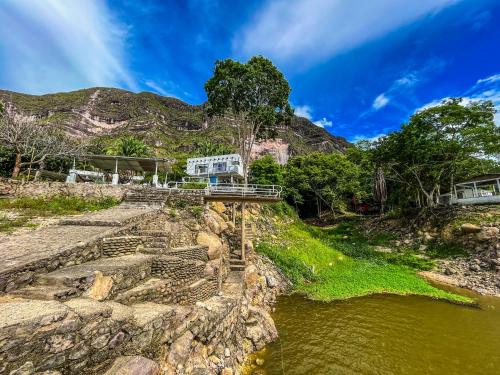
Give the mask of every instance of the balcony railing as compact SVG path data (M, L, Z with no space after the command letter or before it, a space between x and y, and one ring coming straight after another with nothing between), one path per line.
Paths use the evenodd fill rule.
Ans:
M213 185L207 182L201 182L182 181L178 182L168 182L166 185L166 189L173 190L194 190L198 191L203 190L206 196L229 195L229 196L250 197L281 198L282 187L278 185L234 184L227 183L215 184Z

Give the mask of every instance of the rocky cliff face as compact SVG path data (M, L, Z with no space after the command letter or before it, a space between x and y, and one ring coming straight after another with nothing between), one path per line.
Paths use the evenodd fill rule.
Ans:
M201 106L193 106L174 98L161 96L146 92L136 94L125 90L110 88L90 88L77 91L36 96L0 90L0 101L5 102L7 109L33 116L58 125L71 134L80 137L104 137L125 134L133 134L142 137L150 144L160 149L164 149L168 152L190 152L196 142L209 139L214 142L235 144L234 130L227 121L222 119L212 120L207 119ZM276 148L271 142L261 146L260 151L275 154L281 161L291 155L307 153L315 151L334 152L343 152L350 144L343 138L333 136L323 129L316 126L305 118L293 117L290 126L278 130Z

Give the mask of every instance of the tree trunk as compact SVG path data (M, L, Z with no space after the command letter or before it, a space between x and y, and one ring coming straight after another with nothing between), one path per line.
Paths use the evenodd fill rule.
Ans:
M16 155L14 167L12 174L12 178L17 178L21 170L21 153L17 152Z

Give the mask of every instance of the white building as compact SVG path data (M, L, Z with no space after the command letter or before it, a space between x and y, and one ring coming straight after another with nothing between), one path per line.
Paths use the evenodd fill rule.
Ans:
M240 154L230 154L228 155L221 155L204 157L192 158L188 159L186 172L189 176L209 179L211 184L224 183L231 183L244 179L243 164Z
M443 194L439 197L439 203L444 205L457 204L467 205L470 204L500 203L500 173L490 173L476 176L465 181L455 184L451 193Z

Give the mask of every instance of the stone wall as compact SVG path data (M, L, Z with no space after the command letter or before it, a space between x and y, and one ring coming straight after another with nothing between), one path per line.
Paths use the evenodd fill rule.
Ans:
M77 196L85 198L96 198L111 197L121 201L127 192L134 189L140 189L140 187L135 187L124 185L114 185L87 183L79 183L69 184L62 182L43 181L37 182L24 182L0 177L0 196L25 197L41 197L64 196Z
M207 209L201 216L193 214L189 206L180 208L178 203L163 210L145 214L141 218L122 227L113 228L90 241L72 245L66 254L51 264L38 265L29 277L23 274L12 275L15 288L30 282L36 273L104 257L113 262L133 256L151 257L151 268L144 274L139 268L107 277L118 277L104 299L76 298L65 301L45 301L18 298L10 294L0 295L0 374L33 374L45 371L55 371L64 374L102 374L111 367L116 358L123 358L119 367L123 369L124 356L136 359L140 356L154 360L159 366L161 374L182 374L189 373L212 374L237 372L245 361L246 356L277 337L277 332L269 313L276 296L284 290L285 280L269 261L250 251L248 255L249 264L242 274L228 273L229 248L236 235L225 213ZM145 246L152 246L153 253L140 255ZM9 285L12 280L7 278L2 284ZM169 210L176 208L177 215L172 215ZM131 289L126 288L129 279ZM179 249L172 245L183 245Z

